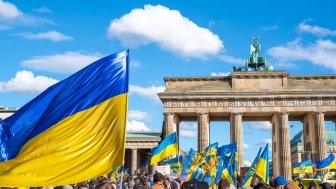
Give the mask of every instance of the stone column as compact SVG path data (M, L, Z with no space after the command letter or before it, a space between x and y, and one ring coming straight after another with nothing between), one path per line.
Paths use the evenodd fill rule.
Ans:
M279 118L278 114L274 114L273 113L271 122L272 124L272 156L273 176L278 176L280 175L279 152L279 131Z
M314 115L311 113L307 113L309 114L304 115L303 120L303 128L304 134L303 132L304 138L304 159L307 160L312 160L312 161L314 164L316 160L316 156L315 137L316 133L315 132L315 124L316 126Z
M291 180L292 178L292 173L291 158L290 139L289 134L288 117L288 113L286 112L280 112L279 115L279 143L280 141L279 148L279 153L280 175L284 176L287 180Z
M132 156L131 161L131 174L134 174L136 172L137 168L137 149L131 149L131 158Z
M237 144L238 160L238 173L241 167L243 166L243 133L242 118L242 114L240 113L234 113L230 115L230 141L231 143L235 143Z
M317 156L317 160L319 161L325 158L326 152L326 141L325 130L324 113L319 112L317 113L316 114L316 133L317 137L316 138Z
M175 113L164 113L164 127L165 127L164 131L164 135L165 137L172 133L177 131L177 129L179 122L179 118L177 114Z
M209 114L207 113L199 113L197 114L198 118L198 151L200 151L207 147L209 144L210 135L209 132L209 122L210 122L209 118Z

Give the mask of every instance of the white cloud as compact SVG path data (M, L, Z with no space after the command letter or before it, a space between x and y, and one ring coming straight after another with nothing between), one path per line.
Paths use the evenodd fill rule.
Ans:
M184 138L193 139L197 138L197 123L193 122L192 123L188 122L181 122L179 125L179 129L180 129L179 133L180 137Z
M180 130L179 132L179 136L182 138L186 138L193 139L197 138L197 133L194 129L194 131L188 130Z
M252 164L250 161L246 160L244 160L243 166L248 167L250 167Z
M46 7L41 7L33 9L34 12L45 13L52 13L53 11Z
M274 24L275 25L266 26L262 26L261 29L262 31L266 31L277 30L279 28L278 25Z
M147 112L145 112L137 110L130 110L128 113L128 118L131 120L150 120L152 119L152 115Z
M336 35L336 30L332 30L328 28L324 28L319 26L306 24L305 22L301 22L298 27L299 32L302 33L310 33L317 36L323 36L332 35L332 36Z
M22 12L13 4L9 2L6 2L2 0L0 0L0 19L7 20L11 20L17 18L22 15Z
M283 46L278 46L270 48L267 52L269 55L281 61L289 62L292 61L308 61L316 65L325 67L336 71L336 43L330 40L318 40L314 43L307 46L300 45L300 40L295 40Z
M38 93L44 90L50 86L58 82L57 80L48 77L42 76L34 76L33 72L25 70L23 70L17 72L15 77L11 79L8 81L0 81L0 92L13 92L11 91L20 92L29 92Z
M10 28L9 26L0 24L0 31L7 30L11 29Z
M238 58L228 55L227 55L222 54L218 56L218 59L224 62L232 63L233 64L238 64L240 65L244 64L245 61L240 58Z
M265 139L264 139L256 144L258 145L256 146L264 146L268 143L269 144L269 148L271 148L272 144L272 139L271 138L267 138Z
M197 129L197 123L182 122L179 124L180 129L183 130L193 130Z
M17 34L17 35L27 39L34 40L49 40L54 42L67 41L72 40L72 37L65 35L56 31L47 31L49 32L45 32L34 34L29 32Z
M126 130L129 131L150 131L149 127L146 126L144 122L139 121L135 120L129 120L127 121Z
M25 67L33 68L37 70L43 70L58 73L73 73L88 65L93 62L97 60L102 56L98 53L94 54L82 54L78 52L70 51L69 51L62 54L47 55L41 56L35 56L30 59L26 60L24 60L21 64Z
M130 63L130 67L134 69L140 68L141 67L141 63L139 61L135 60L131 60Z
M272 126L271 122L267 121L255 121L253 122L249 122L248 125L251 129L263 130L270 131L272 130Z
M231 72L224 72L226 73L222 72L211 72L211 76L227 76L231 74Z
M245 150L249 148L251 146L247 145L249 144L243 143L243 149Z
M130 85L129 88L129 93L131 94L135 94L143 97L153 101L157 103L161 102L160 101L159 97L158 97L157 93L163 92L165 89L165 87L163 86L157 86L143 87L135 85Z
M145 5L143 9L134 9L129 13L122 16L121 18L112 20L107 31L107 36L110 38L117 38L126 46L138 46L153 43L157 44L160 48L180 55L185 57L204 58L211 55L217 55L224 47L223 43L218 36L210 31L209 29L198 26L187 18L182 16L179 11L170 9L160 5L152 6L154 5Z

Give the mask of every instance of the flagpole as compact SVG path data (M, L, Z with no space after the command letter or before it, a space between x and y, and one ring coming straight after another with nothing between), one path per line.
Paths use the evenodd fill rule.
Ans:
M120 180L120 189L121 189L124 187L122 186L123 180L124 166L124 164L122 164L122 165L122 170Z
M179 157L179 151L180 153L179 148L179 136L178 136L176 131L177 139L178 152L177 161L178 167L178 171L180 171ZM176 176L175 175L175 177L176 177Z

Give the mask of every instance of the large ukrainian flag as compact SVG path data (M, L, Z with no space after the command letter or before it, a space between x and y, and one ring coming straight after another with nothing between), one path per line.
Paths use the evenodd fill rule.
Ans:
M17 111L14 115L0 122L0 186L40 186L61 185L79 182L106 174L123 163L124 157L128 83L128 50L107 56L95 62L64 80L50 87Z
M178 149L177 138L176 131L165 138L164 139L159 145L151 150L152 158L151 156L151 161L150 163L151 165L161 161L169 156L178 154Z

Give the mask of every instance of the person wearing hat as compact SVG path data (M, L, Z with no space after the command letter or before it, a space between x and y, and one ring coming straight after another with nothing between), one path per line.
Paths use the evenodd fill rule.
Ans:
M296 184L292 183L287 180L282 176L279 176L275 178L274 181L274 185L273 187L277 189L300 189Z

